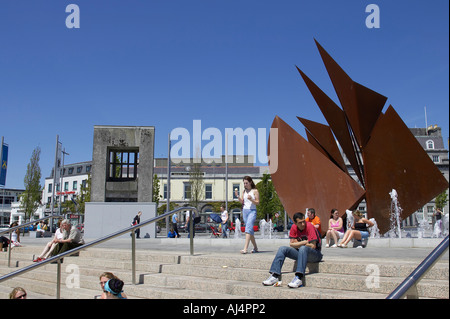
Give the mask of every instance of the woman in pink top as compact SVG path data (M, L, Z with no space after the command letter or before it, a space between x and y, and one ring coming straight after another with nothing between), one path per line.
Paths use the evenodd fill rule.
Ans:
M329 246L330 240L331 236L332 237L334 241L334 245L330 246L334 248L337 247L338 241L342 236L344 234L343 221L341 217L339 217L339 213L337 209L332 209L331 211L331 215L329 221L329 225L328 230L326 234L326 248L331 247Z

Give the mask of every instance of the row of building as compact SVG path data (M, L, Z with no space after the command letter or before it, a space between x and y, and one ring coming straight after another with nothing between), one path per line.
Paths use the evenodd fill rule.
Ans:
M212 203L217 202L228 202L237 201L234 190L240 193L243 188L242 178L247 175L251 176L257 184L269 170L267 166L254 166L253 156L244 156L240 158L234 157L225 166L225 158L218 162L201 162L200 173L204 183L204 193L201 202L200 209L204 222L214 209ZM418 141L448 181L449 177L449 164L448 151L445 147L440 128L435 125L427 128L414 128L410 129ZM56 186L56 203L63 202L77 198L80 193L81 187L86 185L89 176L92 172L92 161L64 165L61 183L62 187ZM170 202L178 206L184 206L188 205L191 195L190 175L193 168L192 160L171 163L170 174ZM12 220L22 220L23 213L20 212L19 197L24 190L18 189L5 189L0 189L0 224L8 225ZM159 182L160 205L165 204L168 196L167 173L167 158L155 158L154 163L154 174L158 175ZM37 215L49 215L51 211L51 201L53 193L53 172L45 179L45 183L42 193L42 207L37 211ZM413 215L403 222L404 226L414 226L424 218L432 224L432 216L435 210L435 203L431 201ZM128 164L127 171L131 180L137 177L135 173L138 162L137 157L133 165ZM229 211L234 215L233 220L241 214L241 208L235 208ZM361 202L359 209L365 211L365 203ZM353 172L350 165L346 159L349 172ZM448 214L448 203L444 210ZM147 201L152 202L151 197ZM44 216L34 216L39 218Z

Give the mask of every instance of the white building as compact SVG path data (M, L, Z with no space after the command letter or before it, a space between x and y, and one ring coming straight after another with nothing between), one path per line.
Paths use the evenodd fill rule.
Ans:
M61 179L56 181L55 194L55 201L54 208L56 214L58 211L59 201L63 202L74 199L80 194L81 187L86 185L90 171L91 173L92 161L84 162L65 165ZM42 193L42 204L44 205L46 214L49 215L51 211L51 203L53 192L53 186L54 182L53 175L53 168L51 174L51 175L45 179L44 187ZM62 189L59 185L63 185Z
M0 223L1 227L6 227L5 225L9 226L11 222L10 218L12 209L15 204L12 203L18 203L21 195L24 191L24 189L18 189L2 188L0 191Z

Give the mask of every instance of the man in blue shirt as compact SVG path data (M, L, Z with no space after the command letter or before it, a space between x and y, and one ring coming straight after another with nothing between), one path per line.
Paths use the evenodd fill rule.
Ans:
M179 234L178 228L177 225L178 221L178 217L176 213L174 215L173 213L172 219L173 229L176 234L176 237L178 238L182 237Z

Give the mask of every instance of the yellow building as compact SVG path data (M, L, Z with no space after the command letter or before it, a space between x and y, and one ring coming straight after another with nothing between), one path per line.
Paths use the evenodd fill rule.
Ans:
M240 195L243 189L243 176L251 176L256 185L260 181L264 173L270 172L268 166L255 166L253 156L229 156L228 165L225 164L225 155L221 158L216 160L203 159L203 162L196 164L199 169L199 178L203 180L204 186L203 192L199 206L200 214L202 218L202 222L206 222L207 218L210 213L218 213L213 209L212 202L218 202L225 203L226 198L229 206L232 201L237 202L234 190L237 189ZM191 192L191 187L190 180L196 166L193 159L177 159L175 163L172 159L170 171L170 203L174 203L178 206L190 206ZM159 158L155 159L154 172L160 181L160 205L167 204L167 159ZM233 221L240 216L241 208L228 209ZM185 216L180 216L182 222ZM228 184L225 183L228 176Z

